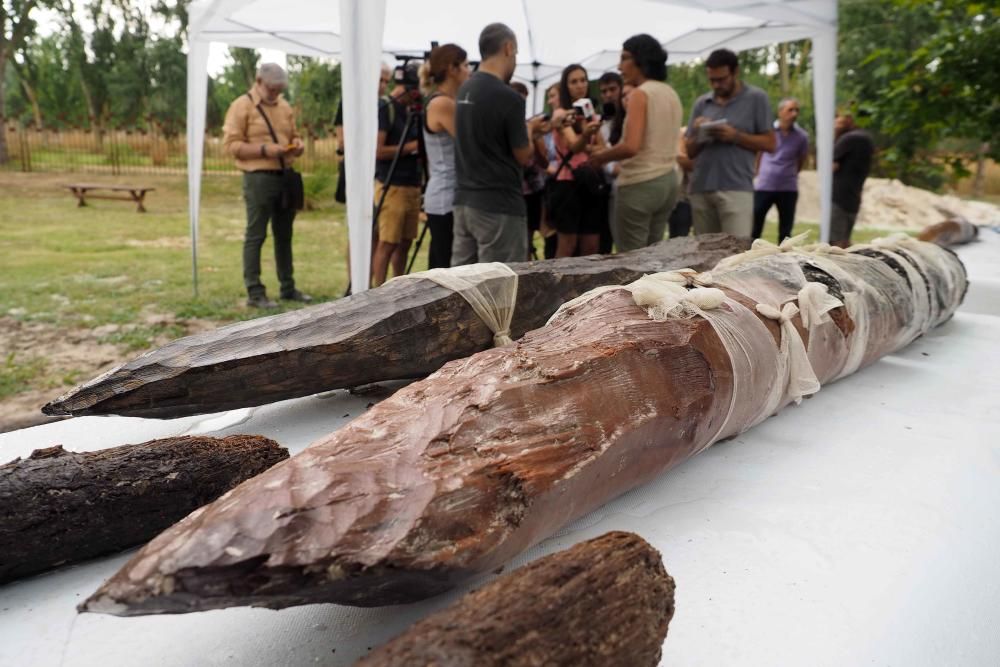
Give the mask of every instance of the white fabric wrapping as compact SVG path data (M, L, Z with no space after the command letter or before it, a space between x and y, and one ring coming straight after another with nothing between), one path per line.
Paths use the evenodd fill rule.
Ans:
M966 285L964 276L958 264L948 258L950 251L936 244L924 242L902 233L897 233L887 237L873 240L869 246L881 250L902 251L916 264L919 271L925 277L934 277L932 284L940 288L940 292L936 294L929 293L928 297L930 301L929 329L944 322L953 314L955 307L951 305L959 302Z
M800 335L791 320L799 312L799 308L789 301L780 309L768 304L757 304L756 309L761 315L779 322L781 327L780 355L788 361L787 372L788 372L783 399L787 397L798 404L804 396L813 394L819 391L820 385L810 362ZM773 409L778 409L784 401L780 399Z
M518 275L504 263L494 262L435 269L399 277L398 279L426 279L461 295L470 305L478 316L494 334L494 346L503 346L511 343L510 327L515 306L518 286Z
M689 268L684 268L677 270L645 275L633 283L625 285L610 285L597 287L562 304L549 319L546 324L552 323L568 310L572 309L608 291L622 289L630 292L635 296L637 292L642 293L647 287L650 291L650 299L662 299L668 292L677 295L678 299L685 297L688 293L682 286L690 286L707 287L713 284L711 273L699 273ZM670 289L670 285L677 287L680 291ZM656 286L661 283L667 286L660 288ZM646 305L641 303L637 300L638 305Z
M810 331L821 323L830 321L829 311L843 305L839 299L829 294L829 289L824 283L808 282L799 290L797 299L803 325L806 329Z
M771 255L788 252L793 252L808 243L810 233L806 232L795 236L787 238L777 245L763 239L754 240L749 251L723 258L717 265L717 269L729 269Z

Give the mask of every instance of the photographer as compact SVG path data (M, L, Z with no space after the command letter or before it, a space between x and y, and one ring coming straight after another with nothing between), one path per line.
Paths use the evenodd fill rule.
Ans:
M551 188L550 201L558 235L557 258L599 253L601 229L607 224L607 183L602 173L588 164L588 149L605 147L599 131L601 126L600 116L594 113L592 101L588 98L589 84L586 70L580 64L571 64L563 70L559 86L560 108L552 113L553 135L558 163Z
M395 276L403 275L409 246L417 236L421 201L421 170L419 156L419 126L412 122L403 137L410 106L419 100L418 79L415 67L408 66L401 71L403 84L395 86L388 98L380 101L378 131L376 147L376 185L374 198L376 206L381 199L383 190L389 188L378 218L378 240L373 259L373 285L378 286L385 282L390 262ZM401 144L400 156L389 181L389 171Z
M645 247L662 239L678 195L680 178L677 172L676 151L682 112L680 100L672 87L665 83L667 54L656 39L649 35L641 34L624 41L619 67L625 83L634 86L628 97L622 140L612 148L592 154L591 165L600 166L616 160L621 162L617 188L613 231L618 252Z
M453 237L453 215L455 184L455 157L454 148L456 97L458 89L469 78L469 67L466 50L454 44L445 44L434 48L420 70L421 89L428 97L425 105L424 140L428 163L429 177L424 196L424 207L431 236L427 268L446 268L450 266Z

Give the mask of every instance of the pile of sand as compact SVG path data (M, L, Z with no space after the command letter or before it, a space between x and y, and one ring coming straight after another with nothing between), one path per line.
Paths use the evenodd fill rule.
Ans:
M942 195L902 184L899 180L870 178L865 183L861 208L856 226L892 230L920 230L957 214L978 225L1000 225L1000 207L984 202L962 200L952 195ZM815 171L804 171L800 173L799 186L800 192L795 219L805 221L818 221L820 216L818 179ZM776 220L776 208L771 209L771 218Z

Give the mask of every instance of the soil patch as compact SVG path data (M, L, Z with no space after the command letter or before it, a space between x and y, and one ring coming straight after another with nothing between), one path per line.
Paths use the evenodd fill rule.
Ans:
M73 387L141 354L124 343L114 342L120 339L127 341L137 331L163 331L153 338L153 347L160 347L174 337L188 335L216 328L219 324L213 321L196 319L178 319L171 315L146 312L134 323L118 325L108 324L88 329L67 329L45 322L25 322L9 316L0 316L0 372L13 386L13 394L0 399L0 433L60 419L43 415L40 410L44 404L67 392Z

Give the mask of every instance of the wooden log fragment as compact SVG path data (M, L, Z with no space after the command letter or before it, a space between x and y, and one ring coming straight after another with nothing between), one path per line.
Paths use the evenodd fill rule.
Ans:
M170 418L257 405L380 381L423 377L449 362L492 347L493 335L462 296L426 280L394 281L348 298L287 313L242 322L177 340L109 371L41 408L46 415L84 415L113 414L158 418ZM594 256L510 264L519 281L511 332L515 339L543 324L562 303L600 285L627 283L647 273L687 267L705 271L722 258L747 249L748 241L721 233L666 241L644 249L610 256Z
M944 246L964 244L976 240L979 232L978 226L959 216L955 216L946 220L924 228L918 236L919 240L935 243Z
M220 439L207 437L176 437L85 453L66 452L60 445L34 451L29 458L15 460L0 467L0 583L132 547L145 542L193 510L212 501L236 485L288 458L288 451L271 440L258 436L238 435Z
M439 593L474 574L492 570L575 519L686 460L714 442L743 432L799 397L898 349L953 315L966 289L965 271L953 252L908 239L852 252L831 249L785 252L756 249L711 272L716 288L686 291L673 280L709 280L675 275L643 279L642 285L668 283L692 303L679 310L643 301L638 293L614 287L573 305L516 343L449 363L428 378L405 387L341 429L191 515L156 538L84 604L82 609L126 615L179 613L247 604L277 608L322 601L364 606L409 602Z
M486 667L547 665L553 667L655 667L660 662L661 648L674 612L674 580L666 573L659 553L639 536L628 532L612 532L540 559L500 578L421 621L359 661L358 667L434 666L439 667Z

